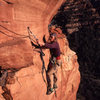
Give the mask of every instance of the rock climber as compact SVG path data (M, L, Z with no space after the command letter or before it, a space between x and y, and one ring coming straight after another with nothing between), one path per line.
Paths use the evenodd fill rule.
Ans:
M52 93L55 88L56 90L57 86L57 71L59 67L60 65L61 67L61 61L60 54L61 54L59 45L57 41L57 37L56 33L51 33L47 42L45 43L39 43L41 47L45 48L50 49L50 54L51 56L49 61L48 68L46 72L47 80L47 93L46 94L48 95Z

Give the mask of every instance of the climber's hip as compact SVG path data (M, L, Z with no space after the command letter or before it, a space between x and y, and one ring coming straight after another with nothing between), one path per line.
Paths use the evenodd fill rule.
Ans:
M55 57L51 58L50 59L48 67L48 70L57 70L59 66L60 67L62 64L60 57L59 58Z
M52 57L50 60L50 61L52 65L52 66L56 67L61 66L62 62L60 56L56 57Z

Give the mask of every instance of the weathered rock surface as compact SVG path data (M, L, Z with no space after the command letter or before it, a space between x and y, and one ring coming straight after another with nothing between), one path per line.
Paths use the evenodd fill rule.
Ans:
M40 41L42 41L44 34L46 34L46 39L48 36L48 26L52 18L57 11L57 10L61 5L64 1L64 0L35 0L29 0L31 1L23 0L14 0L16 1L8 0L0 0L0 14L1 12L0 21L0 67L1 65L3 69L14 68L18 68L16 69L23 68L16 72L14 77L15 81L13 84L6 84L6 86L10 91L11 95L13 98L13 100L76 100L76 95L80 81L80 76L79 69L78 71L79 66L77 62L77 58L76 53L69 49L68 41L67 41L65 36L64 36L59 28L57 28L58 32L57 31L58 41L59 42L62 54L61 56L63 64L61 68L63 69L59 68L58 73L58 83L57 96L56 98L54 93L53 92L50 96L46 95L46 89L47 89L46 85L43 80L41 71L42 67L42 63L39 52L39 49L33 48L35 47L32 48L30 41L28 37L28 32L27 27L30 27L31 30ZM43 50L45 54L44 58L46 69L49 61L49 51L47 50ZM1 94L0 96L0 100L4 100L3 96ZM0 88L0 94L4 93L3 92L2 88ZM45 77L45 73L44 71L44 75Z
M70 48L76 52L78 56L79 65L80 65L81 78L81 82L78 94L78 100L99 100L100 96L100 62L99 64L100 58L100 37L100 15L98 11L98 10L100 7L100 6L95 7L95 5L96 1L99 6L100 4L100 0L67 0L67 2L63 4L61 8L60 7L59 12L53 19L52 24L55 25L55 24L62 28L62 30L66 35L69 42L69 44ZM90 3L93 2L92 4Z

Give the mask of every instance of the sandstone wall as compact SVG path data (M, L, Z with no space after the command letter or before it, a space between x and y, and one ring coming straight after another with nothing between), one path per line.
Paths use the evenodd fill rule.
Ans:
M0 19L0 65L3 69L14 68L22 68L22 69L15 73L14 80L16 81L12 84L6 84L7 87L10 91L13 98L13 100L76 100L76 94L80 81L80 74L78 70L79 65L78 65L77 61L77 57L75 53L76 52L71 51L68 45L68 43L65 36L62 35L62 33L58 34L58 42L60 43L62 54L61 56L63 63L62 69L59 68L58 73L58 78L59 76L58 83L57 96L56 98L53 92L50 96L46 96L46 86L43 80L41 72L42 67L42 63L39 52L39 49L32 48L30 41L28 37L28 32L27 27L30 27L31 30L40 41L42 41L42 38L45 33L47 38L48 36L48 25L50 22L52 18L57 11L57 10L61 5L64 1L64 0L35 0L28 0L30 1L24 0L14 0L16 1L10 0L0 0L0 14L1 12ZM47 50L43 50L45 54L45 55L44 59L46 68L49 60L49 51ZM4 99L1 94L0 96L0 100L4 100ZM2 94L3 93L2 89L0 89L0 93ZM44 75L45 77L45 73L44 71Z
M100 38L100 15L98 9L100 7L100 6L97 6L98 8L95 8L95 4L97 3L99 5L100 1L96 0L67 0L66 4L65 2L64 4L59 11L59 12L53 19L53 23L51 24L57 25L60 27L62 27L63 31L67 36L67 38L69 42L69 46L73 51L77 52L78 60L78 61L80 65L81 78L81 82L80 87L78 93L77 100L98 100L99 97L100 99L100 91L99 87L100 87L98 83L100 78L100 66L99 62L100 56L97 55L100 55L99 36ZM92 5L91 3L92 1Z

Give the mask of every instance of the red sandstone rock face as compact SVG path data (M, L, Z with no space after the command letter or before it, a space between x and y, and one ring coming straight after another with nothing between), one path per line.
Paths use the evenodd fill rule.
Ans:
M55 97L54 93L48 96L46 94L46 88L47 88L42 78L41 70L42 68L42 62L40 58L39 49L32 48L30 41L28 37L25 37L28 35L27 28L29 26L31 30L41 42L42 38L45 33L47 38L48 36L48 25L53 17L57 10L64 1L64 0L35 0L29 0L31 1L23 0L16 0L12 3L8 4L6 1L12 2L12 0L0 0L0 5L1 3L0 10L1 15L0 18L0 65L4 68L18 68L27 67L20 70L21 71L16 72L15 77L14 75L15 83L13 84L8 84L6 85L9 90L10 88L11 94L14 100L76 100L76 92L77 92L80 81L80 74L78 70L77 56L76 56L75 52L71 51L68 45L68 41L67 41L65 36L64 36L59 28L57 28L58 32L57 34L58 38L58 42L59 42L62 54L61 56L63 64L61 68L63 69L59 68L58 73L58 82L57 97ZM43 50L45 54L44 58L46 69L49 61L49 50ZM3 100L3 97L0 95L0 100ZM44 75L45 77L45 73L44 71ZM52 31L54 31L53 28ZM0 92L1 95L2 92Z
M50 2L47 0L34 0L36 1L30 0L31 1L23 0L17 0L14 2L11 0L0 0L0 14L1 12L0 19L0 56L0 65L4 68L19 68L27 66L31 64L32 64L32 55L33 53L29 38L17 38L20 37L24 37L23 35L27 36L28 35L27 28L28 26L31 27L32 32L36 35L38 39L42 40L42 38L43 34L47 34L48 32L48 25L55 12L59 7L63 1L64 0L56 0L55 2L52 0ZM7 2L7 1L11 3L10 4L8 3ZM19 41L18 43L15 41ZM25 46L26 44L26 48Z

